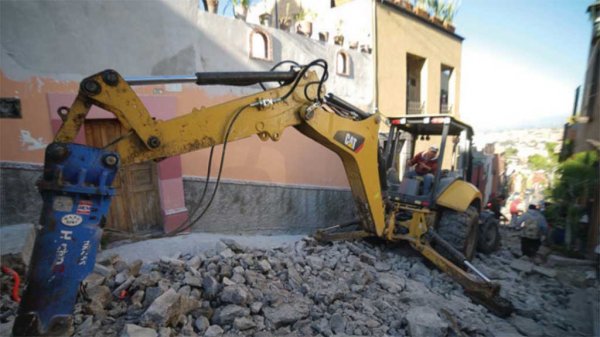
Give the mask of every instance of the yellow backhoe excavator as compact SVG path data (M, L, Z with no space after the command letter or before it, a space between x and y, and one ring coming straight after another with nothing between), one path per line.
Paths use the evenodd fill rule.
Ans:
M72 313L81 281L93 270L99 240L114 190L110 186L119 166L151 160L156 160L222 144L224 157L228 142L256 135L262 140L279 140L285 128L292 127L338 154L343 163L360 218L358 230L335 233L325 229L318 234L324 239L374 236L390 241L406 241L439 268L454 278L473 299L481 303L500 316L510 315L513 305L499 296L499 287L469 263L476 242L481 193L459 175L437 173L431 194L423 195L418 191L419 182L408 179L387 182L386 174L399 151L405 135L431 132L417 126L428 124L441 134L441 149L445 148L448 135L459 136L461 123L449 117L420 117L416 119L392 119L389 137L380 148L380 125L387 121L382 115L364 112L332 94L324 95L328 64L323 60L316 60L302 67L293 62L288 71L198 73L192 76L124 78L113 70L106 70L84 79L81 83L79 93L71 107L60 111L63 123L54 140L46 149L44 173L38 184L44 203L25 291L13 329L14 336L60 335L70 330L73 320ZM153 119L133 89L133 85L180 83L193 82L199 85L225 85L246 86L274 82L277 86L251 95L206 108L195 109L188 114L166 121ZM102 149L73 143L92 106L97 106L114 114L126 132ZM177 229L181 231L193 225L193 219ZM217 180L218 186L222 165Z

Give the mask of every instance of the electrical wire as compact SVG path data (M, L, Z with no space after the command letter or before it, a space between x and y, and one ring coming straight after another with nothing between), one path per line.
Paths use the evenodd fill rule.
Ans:
M207 171L207 176L200 199L190 214L192 215L180 224L176 229L166 234L153 235L144 237L143 239L162 237L172 237L193 227L206 213L214 200L221 180L227 146L229 137L234 125L238 118L244 110L252 106L251 104L247 104L235 112L229 123L223 138L223 147L216 182L210 198L199 215L195 216L206 197L209 185L214 151L214 144L211 148ZM279 98L280 101L287 99L294 91L303 77L309 69L316 66L322 68L323 72L319 81L313 81L306 84L304 91L305 98L310 101L317 102L323 102L322 92L322 88L329 75L327 62L323 59L317 59L302 67L296 61L287 60L279 62L269 70L272 71L284 64L290 64L296 67L301 67L290 89L284 95ZM309 86L318 84L317 98L310 98L307 89ZM263 83L258 84L265 90Z
M283 60L285 61L281 61L275 64L269 71L273 71L282 65L287 64L291 64L293 67L290 68L296 67L299 68L301 67L300 64L294 61L290 60ZM267 89L261 81L259 84L264 91L268 90ZM283 85L284 83L279 81L280 85Z
M217 175L217 179L211 196L208 202L200 214L194 219L190 221L184 226L182 226L166 235L167 236L173 236L185 231L194 226L194 224L202 218L208 210L212 203L214 199L219 186L222 175L228 141L233 126L243 111L251 106L249 103L238 110L233 116L229 124L224 137L223 146L219 168ZM206 192L208 183L205 188L204 192ZM208 176L206 181L208 182Z
M190 218L194 218L194 216L199 209L203 202L208 190L210 179L211 170L214 151L215 146L213 144L210 151L207 172L206 180L204 185L203 192L199 200L196 205L190 213L189 212L190 216L184 221L174 230L170 232L165 235L160 236L173 236L178 234L190 228L199 218L193 219L190 224Z

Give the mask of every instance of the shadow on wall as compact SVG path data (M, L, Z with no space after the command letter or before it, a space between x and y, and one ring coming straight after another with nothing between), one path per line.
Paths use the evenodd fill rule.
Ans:
M48 76L60 80L76 80L100 70L110 68L130 76L178 74L189 74L210 69L248 69L247 57L239 57L246 53L236 53L236 46L245 45L246 34L238 34L240 41L225 39L216 40L210 32L203 31L201 19L209 19L213 21L234 20L205 13L198 13L198 0L170 2L162 1L150 1L141 6L139 2L131 1L92 2L53 1L37 0L24 1L2 0L0 4L0 24L2 52L0 63L2 70L11 78L22 79L33 76ZM223 29L239 29L239 24L230 25ZM226 31L220 36L232 34Z

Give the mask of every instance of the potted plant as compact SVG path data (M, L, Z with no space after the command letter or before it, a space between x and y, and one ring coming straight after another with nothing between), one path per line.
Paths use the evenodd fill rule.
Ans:
M408 10L411 11L413 10L413 6L410 0L394 0L393 3L398 6Z
M429 19L429 14L427 8L427 0L416 0L414 11L415 14L420 16L426 19Z
M217 0L203 0L203 3L207 11L207 12L216 14L217 13L219 1Z
M413 6L411 2L408 0L401 0L399 5L407 10L411 11L413 10Z
M289 31L289 29L291 26L292 22L292 18L290 17L289 12L290 3L288 2L286 5L285 14L279 18L278 27L280 29L285 31Z
M269 13L266 12L260 15L259 16L259 20L261 25L269 27L270 25L271 27L271 19L272 17L270 13Z
M361 52L371 54L372 50L371 46L369 44L365 44L360 46L360 50Z
M453 33L455 32L455 27L453 24L453 20L456 14L458 9L458 5L454 2L449 2L445 8L445 10L443 16L443 24L444 28Z
M312 22L316 17L316 13L309 10L305 10L301 7L300 10L295 16L296 24L296 33L310 37L312 34Z
M250 0L232 0L234 11L234 16L236 19L240 19L245 21L247 16L248 10L250 4Z
M261 25L269 27L271 26L271 22L272 16L270 12L267 8L267 4L266 1L263 1L262 3L263 13L259 15L259 21Z
M428 2L428 6L431 11L431 21L436 24L442 26L443 24L443 18L445 14L446 10L447 4L445 3L440 0L429 0Z
M339 20L336 26L336 34L334 37L334 44L341 46L342 46L344 41L344 37L342 33L343 21L344 20Z
M323 31L325 32L319 32L319 40L325 42L327 42L329 37L329 32Z

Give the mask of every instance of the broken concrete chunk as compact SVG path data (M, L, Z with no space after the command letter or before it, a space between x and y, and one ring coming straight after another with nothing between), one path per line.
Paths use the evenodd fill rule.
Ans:
M227 325L232 323L236 317L243 317L249 315L249 310L237 305L231 304L223 307L218 308L215 312L211 320L212 324L223 325Z
M219 255L223 258L228 259L234 256L235 256L235 254L231 249L227 248L220 252L219 251Z
M222 238L221 241L222 242L235 253L243 253L246 251L246 247L240 244L236 241L232 239L224 238Z
M341 315L341 314L337 313L332 315L329 321L329 324L332 331L337 334L343 334L345 330L347 322L345 318Z
M87 289L90 289L101 285L105 283L106 277L96 273L91 273L85 278L83 282L86 284Z
M128 264L124 261L120 259L117 259L114 263L113 261L113 266L116 272L119 273L120 273L126 270L127 270L128 272L129 268Z
M266 273L270 271L271 270L271 266L269 262L266 260L260 260L257 265L258 265L258 268L261 272Z
M166 292L158 297L150 306L142 316L142 320L152 326L165 326L179 316L181 309L178 304L180 296L175 290L171 288Z
M534 320L520 316L514 316L509 319L513 325L517 330L519 332L527 336L536 337L540 337L544 335L543 328L542 326L537 324Z
M115 274L115 269L111 266L105 266L101 264L97 263L96 262L93 272L101 275L105 277L109 277Z
M288 304L284 304L279 306L275 308L271 307L267 307L263 309L264 314L265 318L269 320L276 328L292 324L308 315L310 311L308 306L304 304L300 303L295 303L294 305Z
M314 270L319 271L323 269L324 262L322 258L315 256L309 256L305 258L309 266Z
M141 327L137 325L131 324L126 324L121 333L120 337L157 337L158 335L156 331L154 329Z
M243 305L247 303L249 296L248 292L242 287L237 285L233 285L227 286L222 290L220 297L221 301L224 303Z
M550 266L594 266L595 262L592 260L576 259L564 257L556 255L549 255L547 260L547 264Z
M209 328L210 324L209 320L204 316L199 316L194 322L194 326L200 335L203 335L208 328Z
M384 289L391 293L398 293L402 291L406 288L406 281L404 278L388 273L379 273L376 279L377 283Z
M557 273L557 272L555 269L547 268L539 266L534 266L533 269L533 271L542 275L552 278L556 277Z
M252 314L256 314L260 313L261 310L263 305L262 302L254 302L250 305L250 309Z
M202 279L202 287L204 291L204 295L209 299L215 298L217 296L220 286L218 282L214 277L210 276L207 276Z
M408 329L411 337L442 337L446 336L448 324L441 319L436 310L430 307L422 306L420 307L411 308L406 315L406 319L408 323Z
M256 325L253 320L247 317L239 317L234 319L234 324L233 322L234 327L241 331L247 330L255 327Z
M202 261L200 257L199 256L195 256L186 262L186 264L187 266L192 269L197 270L200 266Z
M361 262L374 266L377 261L376 257L368 253L364 252L361 252L359 256Z
M533 269L534 265L530 262L520 259L515 259L510 263L511 268L515 269L515 270L527 273L531 272Z
M129 274L136 277L139 276L141 270L143 265L143 261L139 259L132 262L129 268Z
M206 331L204 335L204 337L217 337L222 336L224 331L223 330L220 326L216 325L211 325Z
M101 285L101 286L94 287L86 290L86 292L91 301L95 301L100 304L104 307L110 303L112 299L112 295L110 289L106 286Z
M189 275L184 278L183 283L193 287L200 288L202 287L202 283L199 277Z

